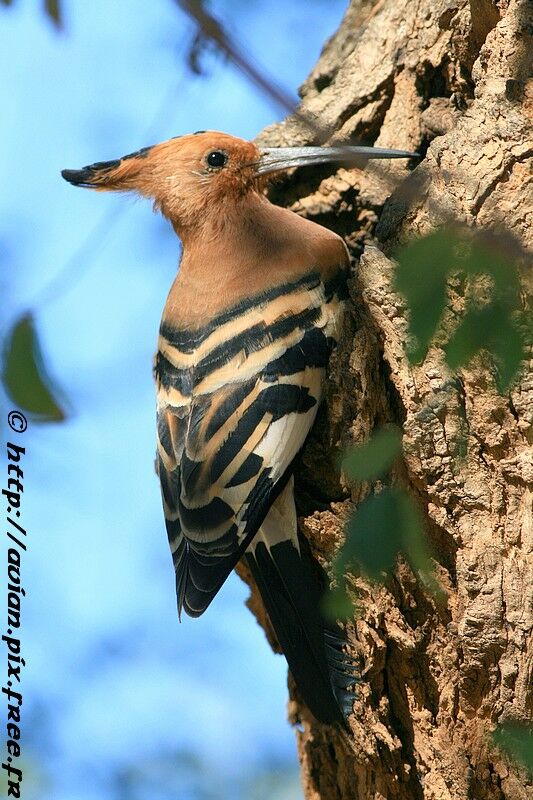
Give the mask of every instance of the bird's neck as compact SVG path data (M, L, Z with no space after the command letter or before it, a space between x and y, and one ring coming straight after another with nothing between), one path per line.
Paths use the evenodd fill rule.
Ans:
M268 257L270 250L279 246L279 240L283 241L287 239L286 231L287 223L279 229L279 215L290 218L292 214L275 207L263 196L255 192L251 192L241 197L221 197L216 204L206 206L192 219L190 225L174 224L175 229L183 244L183 255L180 269L189 271L202 270L202 262L208 254L216 253L217 263L223 258L227 259L226 266L231 270L238 268L238 261L243 257L247 259L254 256L261 259Z
M291 280L318 266L315 262L319 248L316 240L334 240L344 246L337 236L287 210L274 206L263 196L253 193L238 201L228 201L216 209L211 209L194 229L177 231L183 243L183 252L179 272L170 291L164 314L166 320L180 327L200 327L219 313L231 307L244 298L259 294L271 287Z

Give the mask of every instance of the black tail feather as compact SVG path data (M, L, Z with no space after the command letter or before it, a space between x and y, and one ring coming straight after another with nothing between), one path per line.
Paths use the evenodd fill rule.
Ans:
M253 552L246 553L246 559L260 591L264 604L302 698L315 717L323 723L344 723L352 710L354 695L350 689L356 681L355 668L343 649L346 641L343 631L335 624L326 620L321 611L322 598L325 588L324 574L312 556L307 541L300 537L300 553L289 540L275 544L268 548L262 541L258 541Z

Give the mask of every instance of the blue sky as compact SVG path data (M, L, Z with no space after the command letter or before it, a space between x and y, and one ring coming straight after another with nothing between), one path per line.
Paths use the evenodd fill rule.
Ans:
M143 798L190 800L293 800L300 797L293 732L286 723L286 667L283 659L272 654L259 627L244 605L247 589L233 575L204 617L177 623L173 578L154 471L154 396L150 366L162 307L176 270L180 245L169 227L145 202L77 190L60 180L60 169L117 157L148 144L197 129L220 129L249 139L283 115L228 64L209 56L207 77L191 77L184 63L192 26L171 0L65 3L65 33L57 34L39 11L40 5L23 0L0 12L1 109L0 290L4 296L3 329L28 307L34 308L47 363L67 395L72 415L64 425L31 426L26 434L25 515L30 541L22 575L27 594L24 610L23 643L25 655L23 745L28 765L25 797L70 800L135 800ZM324 40L336 29L346 6L345 0L264 0L253 3L213 0L212 8L267 70L294 93L315 63ZM69 262L63 291L43 302L47 287Z

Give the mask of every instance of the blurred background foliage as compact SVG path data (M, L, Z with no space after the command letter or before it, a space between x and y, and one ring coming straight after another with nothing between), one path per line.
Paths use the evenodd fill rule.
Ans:
M498 392L507 392L519 370L531 332L531 321L522 311L518 255L513 242L504 234L468 231L453 224L409 243L397 253L396 288L405 300L411 337L408 353L411 364L422 362L430 346L442 347L450 370L459 371L484 351L488 355ZM385 581L391 576L400 553L436 599L443 594L433 574L431 554L427 546L421 511L410 494L393 480L394 465L402 458L402 431L393 425L376 430L370 440L348 451L342 467L351 481L377 483L374 490L357 507L348 524L346 542L337 555L333 568L337 587L326 599L328 612L346 618L355 611L346 589L345 575L357 569L373 581ZM138 762L115 771L113 796L126 800L136 800L141 797L210 800L229 797L257 798L296 798L300 792L296 773L279 764L255 773L238 785L208 780L209 768L196 753L172 752L142 766ZM64 422L68 417L66 396L52 377L38 340L39 303L14 318L5 334L2 352L2 379L6 396L37 423ZM206 3L185 0L177 4L193 18L196 24L183 57L193 74L204 75L210 52L221 53L285 112L295 107L290 95L262 71L210 13ZM533 770L532 732L516 726L501 726L494 735L494 742L511 756ZM64 29L63 6L56 0L45 0L42 11L57 31ZM70 259L61 275L67 285L73 266ZM102 238L103 230L99 222L89 240ZM55 278L52 299L63 291ZM17 6L16 0L0 0L3 7ZM450 303L450 285L453 285L454 302Z

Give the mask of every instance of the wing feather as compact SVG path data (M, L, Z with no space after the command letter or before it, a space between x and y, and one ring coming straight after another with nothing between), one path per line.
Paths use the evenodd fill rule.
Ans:
M165 322L165 337L155 362L158 387L158 466L168 534L174 561L179 608L196 617L205 610L257 532L268 511L290 476L291 466L312 427L322 395L322 387L339 306L335 293L329 296L314 274L309 280L307 308L302 311L302 282L298 286L297 312L290 314L290 297L281 305L279 289L273 294L277 317L269 313L268 298L261 297L263 315L269 324L258 323L258 307L250 303L240 315L236 312L234 337L228 328L229 343L226 349L212 324L203 337L195 332L194 343L202 354L197 364L183 331L172 330ZM224 327L232 317L225 313ZM205 343L213 341L212 351ZM251 324L245 325L247 313Z

